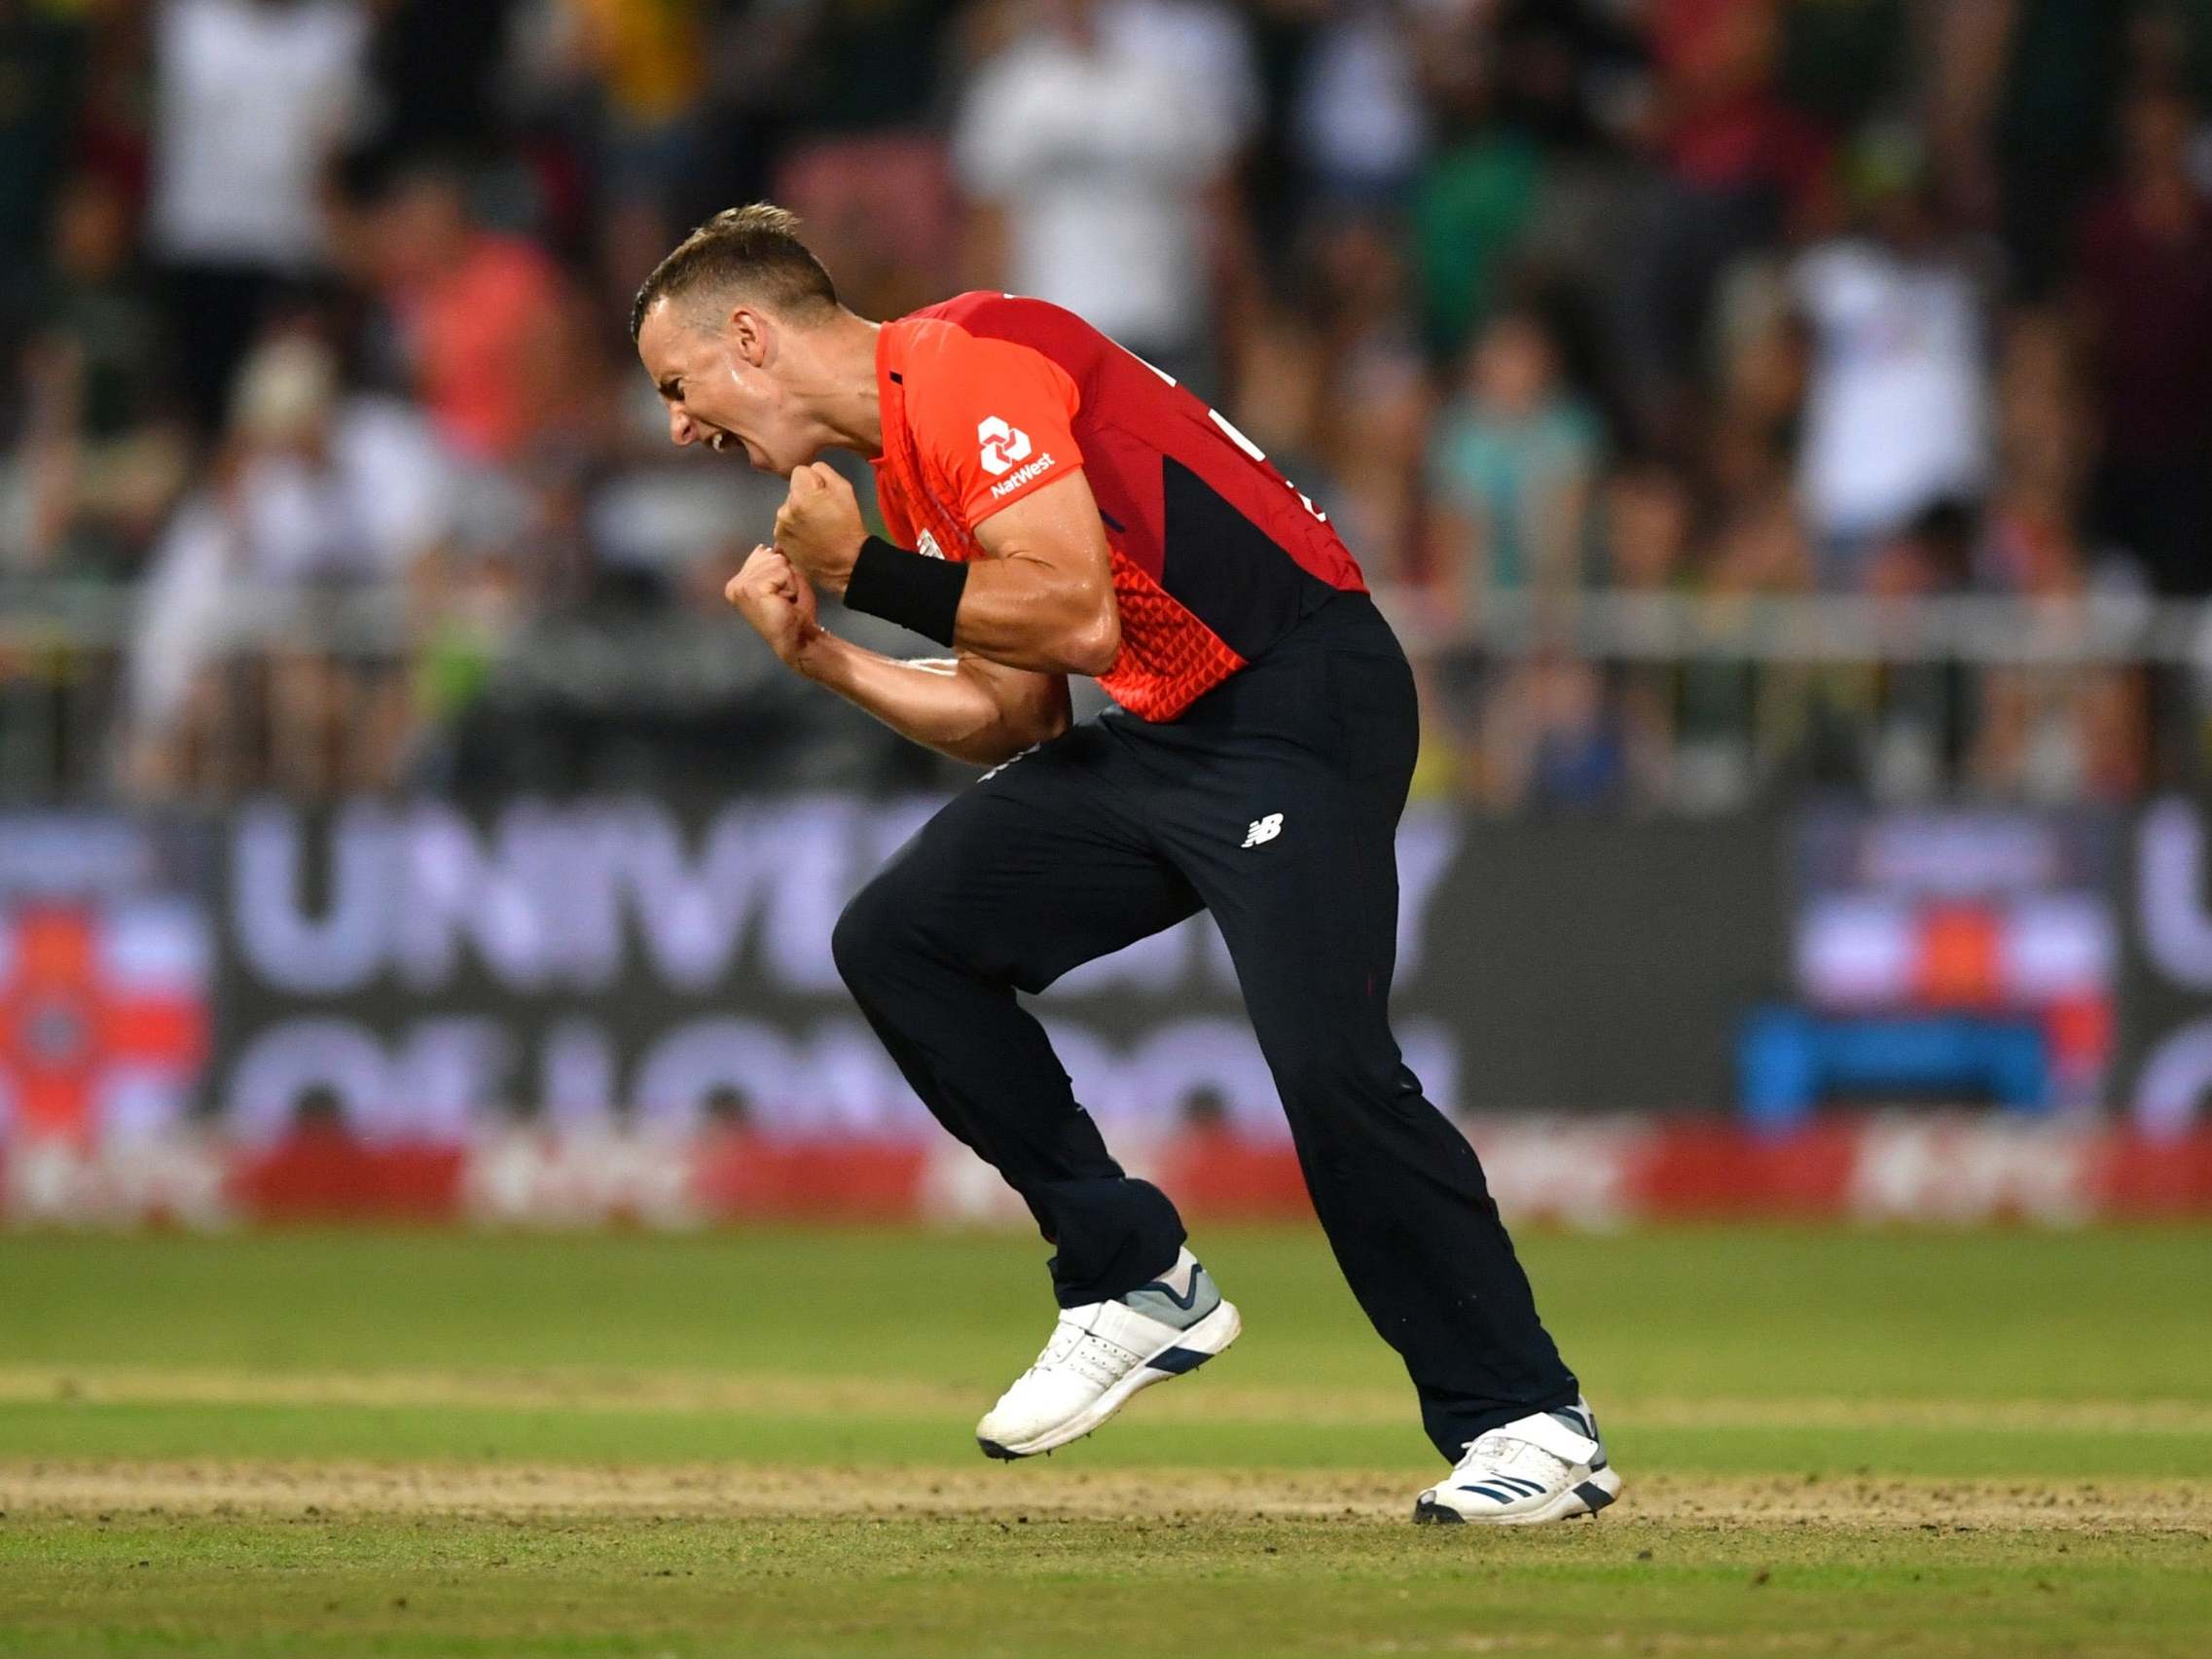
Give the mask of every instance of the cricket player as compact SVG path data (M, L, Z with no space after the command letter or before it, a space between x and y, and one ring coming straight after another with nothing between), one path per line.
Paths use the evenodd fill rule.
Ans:
M1241 1317L1195 1258L1170 1197L1117 1166L1020 993L1039 992L1069 970L1208 910L1225 938L1321 1222L1355 1296L1413 1378L1426 1429L1452 1470L1417 1497L1416 1521L1527 1524L1596 1512L1620 1492L1588 1405L1542 1324L1474 1153L1405 1066L1388 1020L1398 902L1394 841L1418 745L1415 688L1405 658L1329 521L1215 410L1068 311L1040 301L975 291L882 324L848 310L787 211L761 203L721 212L681 241L640 287L631 330L681 447L700 442L790 481L773 534L728 584L727 598L786 664L916 741L989 770L927 823L849 904L833 933L834 959L858 1005L922 1100L1026 1200L1047 1241L1059 1319L1043 1351L977 1425L982 1451L1007 1460L1048 1451L1095 1430L1142 1389L1194 1370L1236 1339ZM822 627L819 593L938 641L951 655L908 663L858 648ZM869 535L852 489L816 456L835 447L869 458L888 539ZM1097 720L1071 722L1068 676L1092 675L1118 705Z

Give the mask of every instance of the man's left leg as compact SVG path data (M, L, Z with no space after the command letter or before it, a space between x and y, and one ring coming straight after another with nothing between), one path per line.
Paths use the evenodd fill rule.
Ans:
M1193 730L1157 738L1183 750L1198 782L1154 804L1154 830L1223 929L1263 1053L1277 1082L1315 1208L1349 1284L1377 1330L1402 1356L1419 1393L1427 1432L1449 1461L1495 1430L1537 1418L1565 1429L1583 1412L1577 1384L1538 1316L1532 1293L1469 1141L1423 1095L1389 1028L1387 1006L1395 961L1397 893L1395 836L1418 738L1409 672L1384 631L1377 641L1354 630L1355 649L1256 667L1244 710L1212 735ZM1284 740L1300 720L1312 726L1308 741Z
M1324 841L1329 808L1287 809L1277 841L1251 848L1253 873L1236 882L1234 898L1215 886L1206 896L1230 947L1253 1026L1283 1100L1311 1198L1346 1279L1379 1334L1401 1353L1420 1395L1425 1428L1451 1460L1485 1429L1534 1411L1575 1406L1578 1386L1538 1316L1531 1288L1490 1194L1478 1159L1464 1136L1424 1095L1388 1026L1391 952L1374 937L1395 929L1396 876L1390 841L1365 836L1366 867L1348 869L1309 844Z

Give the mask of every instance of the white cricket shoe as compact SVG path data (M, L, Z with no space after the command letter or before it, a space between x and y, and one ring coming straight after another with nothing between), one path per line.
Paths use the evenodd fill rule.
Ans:
M1489 1430L1473 1441L1446 1479L1419 1495L1413 1518L1418 1523L1529 1525L1594 1513L1614 1501L1623 1488L1620 1476L1609 1466L1597 1425L1585 1399L1573 1408L1534 1414Z
M1222 1298L1202 1267L1185 1247L1168 1273L1120 1299L1063 1309L1053 1333L1034 1364L1012 1385L977 1425L976 1438L986 1456L1008 1461L1050 1451L1093 1432L1143 1388L1194 1370L1227 1348L1242 1330L1236 1307Z

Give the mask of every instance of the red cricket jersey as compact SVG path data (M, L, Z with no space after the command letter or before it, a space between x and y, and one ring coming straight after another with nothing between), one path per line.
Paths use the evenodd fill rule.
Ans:
M1123 636L1119 656L1099 682L1121 706L1148 720L1167 721L1234 673L1337 591L1365 591L1360 570L1324 517L1216 412L1068 310L1041 301L974 291L882 325L877 353L885 454L875 462L879 504L894 540L959 561L982 556L973 529L995 513L1080 468L1085 471L1106 532Z

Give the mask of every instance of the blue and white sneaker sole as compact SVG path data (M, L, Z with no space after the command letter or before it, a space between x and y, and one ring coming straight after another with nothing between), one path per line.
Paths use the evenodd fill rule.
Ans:
M1417 1524L1513 1526L1540 1524L1580 1516L1592 1516L1617 1499L1623 1484L1618 1474L1609 1466L1589 1473L1553 1496L1544 1503L1524 1511L1502 1510L1494 1514L1470 1516L1423 1496L1417 1502L1412 1520Z
M1107 1422L1135 1395L1150 1386L1192 1372L1228 1348L1242 1332L1241 1316L1234 1305L1224 1299L1207 1316L1154 1352L1077 1415L1028 1440L1007 1444L978 1437L979 1448L990 1458L1010 1461L1049 1452L1086 1436Z

